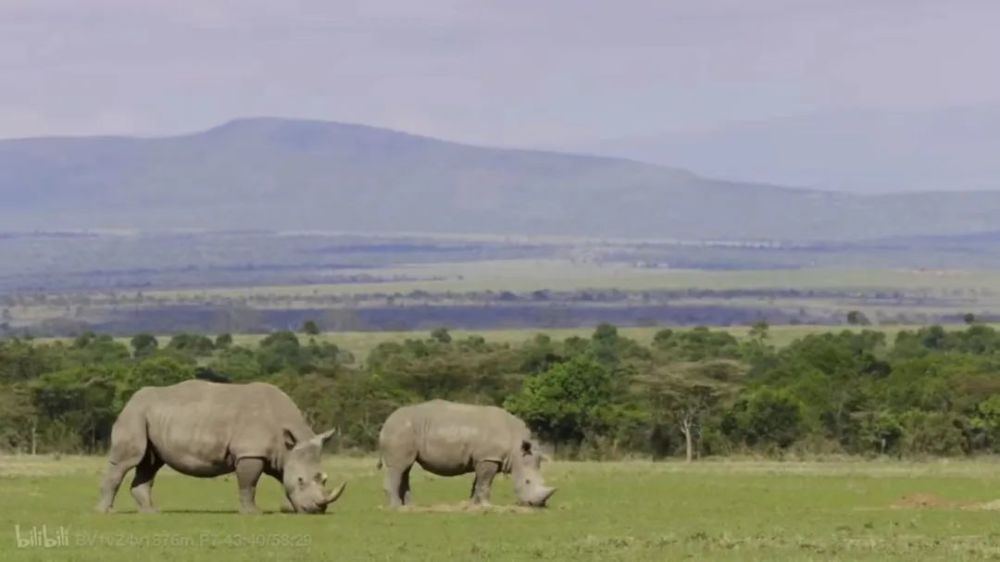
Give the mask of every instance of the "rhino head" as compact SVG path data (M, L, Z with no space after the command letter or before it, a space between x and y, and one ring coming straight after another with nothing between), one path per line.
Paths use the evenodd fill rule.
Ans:
M333 437L335 430L331 430L307 440L299 441L290 432L285 431L285 445L287 449L282 479L286 495L293 509L300 513L324 513L329 505L335 502L345 490L346 482L332 492L327 492L326 487L327 475L321 470L321 454L324 443Z
M544 507L549 498L556 492L556 488L545 486L541 473L542 454L536 444L524 439L512 454L511 473L513 478L515 494L520 504L535 507Z

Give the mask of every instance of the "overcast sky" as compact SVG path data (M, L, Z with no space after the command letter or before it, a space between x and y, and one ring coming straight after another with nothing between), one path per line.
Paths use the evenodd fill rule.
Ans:
M203 129L236 117L260 115L309 117L372 124L457 140L501 145L560 146L587 140L713 127L736 120L860 108L916 109L999 103L1000 0L512 0L480 1L436 0L160 0L0 0L0 137L106 133L162 134Z

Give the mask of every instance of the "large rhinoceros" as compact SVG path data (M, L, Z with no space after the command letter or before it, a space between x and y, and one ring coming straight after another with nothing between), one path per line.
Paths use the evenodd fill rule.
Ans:
M414 461L429 472L442 476L453 476L475 472L471 496L473 503L488 504L492 481L498 472L512 474L518 503L542 508L556 490L545 486L540 472L541 454L528 429L522 420L498 407L468 405L442 400L434 400L399 408L388 417L380 432L380 467L384 466L384 488L390 505L394 508L411 502L409 476Z
M332 430L319 435L314 433L293 401L278 388L265 383L227 384L192 380L165 387L145 387L134 393L118 417L112 430L109 464L103 483L97 510L109 512L124 475L132 468L136 469L130 489L141 511L152 512L151 490L156 473L165 464L183 474L199 477L212 477L236 471L242 513L257 512L254 498L259 477L265 473L283 483L287 499L286 510L308 513L321 513L341 495L346 483L330 494L325 491L326 476L320 466L322 445L334 435Z

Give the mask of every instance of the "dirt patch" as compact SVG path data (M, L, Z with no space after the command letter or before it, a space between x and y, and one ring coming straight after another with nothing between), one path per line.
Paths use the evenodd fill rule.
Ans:
M526 514L537 513L541 510L535 508L513 505L497 505L485 506L473 504L469 502L464 502L457 504L439 504L422 506L418 505L405 506L397 509L399 512L406 513L511 513Z
M964 507L964 509L972 510L995 511L1000 511L1000 500L994 500L986 502L972 504Z
M902 509L957 509L979 511L1000 511L1000 499L983 502L959 501L952 500L928 493L912 493L904 496L890 506L893 508Z
M964 506L963 502L958 502L927 493L912 493L904 496L892 504L892 508L911 509L915 508L946 509L955 508Z

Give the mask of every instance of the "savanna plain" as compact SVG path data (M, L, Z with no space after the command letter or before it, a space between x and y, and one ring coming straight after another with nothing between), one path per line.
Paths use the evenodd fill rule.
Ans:
M396 512L383 507L381 477L374 458L329 457L324 461L332 481L349 481L346 495L322 517L279 513L281 489L273 480L261 484L258 501L265 513L248 516L238 514L234 478L196 479L162 471L154 492L159 514L138 514L125 485L110 516L92 512L104 459L96 457L0 456L0 559L5 561L98 560L466 560L976 560L1000 558L1000 532L996 525L1000 503L1000 467L994 459L915 462L869 460L811 462L735 460L700 462L554 462L546 465L547 481L560 488L547 510L514 507L510 483L502 478L495 483L493 508L474 508L464 503L470 485L469 478L439 478L416 469L413 480L415 505ZM43 529L52 544L47 549L38 537Z

